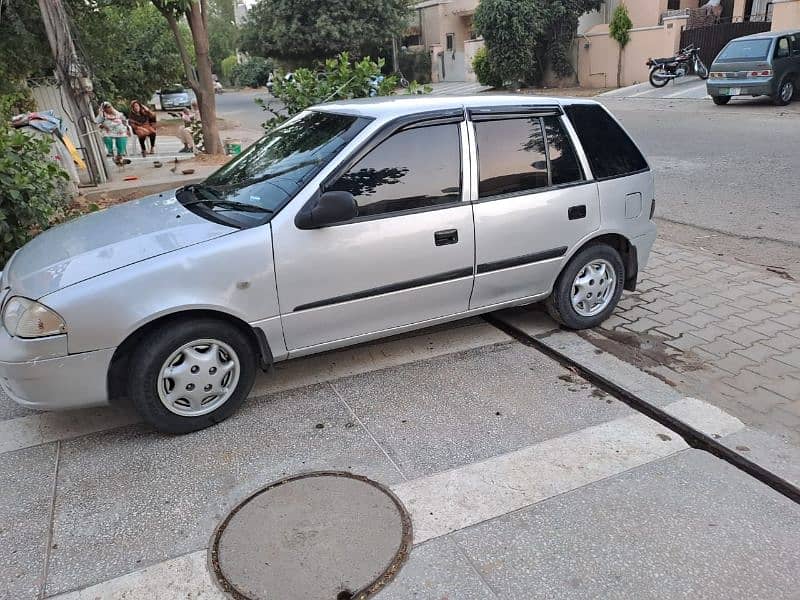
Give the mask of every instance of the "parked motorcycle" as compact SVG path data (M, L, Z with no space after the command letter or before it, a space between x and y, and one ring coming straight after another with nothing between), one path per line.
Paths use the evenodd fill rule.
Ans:
M658 88L663 87L670 81L689 74L695 74L704 80L709 78L709 70L699 57L700 48L697 48L693 45L689 45L673 57L665 58L649 58L646 63L650 70L649 80L652 86Z

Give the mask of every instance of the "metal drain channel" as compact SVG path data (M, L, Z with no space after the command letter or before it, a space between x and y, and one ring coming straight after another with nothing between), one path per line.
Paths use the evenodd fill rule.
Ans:
M632 392L607 379L602 375L577 362L538 339L515 327L501 321L492 315L483 315L484 320L522 344L535 349L567 368L576 372L595 386L610 394L628 406L670 429L683 438L690 447L708 452L763 483L794 502L800 504L800 488L725 446L713 437L695 429L661 409L647 402Z
M330 480L336 478L367 485L370 494L379 493L383 503L396 509L399 524L396 550L386 554L386 563L379 562L369 576L371 580L359 581L355 590L339 587L328 600L365 600L378 592L392 581L408 558L412 545L413 533L410 515L395 494L385 486L365 477L342 471L319 471L304 473L284 478L259 489L235 506L214 531L209 548L208 563L217 585L225 592L236 600L276 600L287 596L268 593L268 598L261 593L244 591L241 578L232 580L224 565L228 564L231 559L225 557L232 551L226 549L225 535L228 527L242 510L259 510L262 495L269 492L279 492L278 487L289 491L291 485L308 485L313 478L328 479L322 486L331 486ZM252 531L247 529L247 540L262 534L256 526ZM247 568L251 573L259 571L259 563L246 563ZM267 502L267 506L285 507L291 504ZM235 525L230 528L235 531L242 528ZM280 527L277 532L270 530L270 534L279 535ZM342 547L342 552L347 553L347 547ZM330 518L326 511L324 518ZM241 568L236 572L241 576ZM258 556L263 561L263 554ZM298 493L290 491L285 493Z

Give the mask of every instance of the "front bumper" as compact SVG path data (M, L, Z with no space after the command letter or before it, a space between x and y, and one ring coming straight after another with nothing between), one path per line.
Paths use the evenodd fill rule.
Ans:
M108 404L107 373L114 352L114 348L69 355L55 356L61 343L66 349L66 336L26 340L12 337L0 326L0 385L9 397L20 405L33 409L54 410L81 408Z
M775 92L772 80L767 78L760 80L746 80L722 79L715 81L707 80L707 91L709 95L713 97L722 96L731 96L730 89L738 89L740 93L734 95L746 96L750 96L773 95Z

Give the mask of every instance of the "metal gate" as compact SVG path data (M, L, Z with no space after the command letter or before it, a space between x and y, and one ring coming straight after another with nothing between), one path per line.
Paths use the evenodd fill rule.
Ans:
M700 56L705 65L710 66L717 55L728 42L736 38L747 35L769 31L772 24L768 21L748 21L733 23L722 23L709 26L686 29L681 34L680 46L683 48L691 44L700 48Z

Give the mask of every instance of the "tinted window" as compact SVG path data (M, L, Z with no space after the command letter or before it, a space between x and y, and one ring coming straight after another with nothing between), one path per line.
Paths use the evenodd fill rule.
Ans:
M718 56L716 61L726 61L730 62L737 61L743 61L766 60L772 40L770 39L751 39L734 41L727 45Z
M791 43L792 51L792 56L796 56L800 55L800 37L794 35L789 37Z
M518 193L548 186L548 178L544 139L539 117L523 119L514 119L478 122L475 124L479 162L479 197L484 198L504 194Z
M272 211L278 210L291 198L315 175L359 132L368 124L369 120L360 117L319 112L305 112L266 135L240 155L207 178L202 186L206 196L218 201L231 201L254 205ZM263 214L253 213L242 213L239 220L262 220ZM183 194L177 197L183 202L195 199ZM227 216L232 214L225 208Z
M784 58L790 56L789 39L784 37L779 39L776 46L775 55L776 58Z
M348 191L353 194L358 205L359 216L373 215L432 206L460 201L460 141L458 124L448 124L412 129L399 132L380 144L329 188L333 190Z
M627 134L600 105L568 105L565 110L574 128L586 154L594 176L598 179L625 175L646 169L647 164L643 156Z
M546 117L544 120L549 152L551 176L551 185L558 185L566 184L582 180L582 172L573 147L558 117Z

